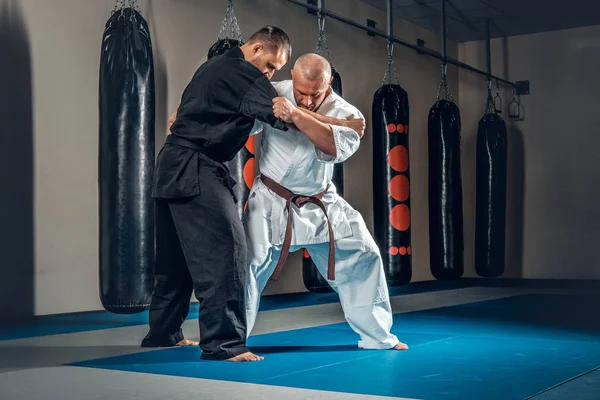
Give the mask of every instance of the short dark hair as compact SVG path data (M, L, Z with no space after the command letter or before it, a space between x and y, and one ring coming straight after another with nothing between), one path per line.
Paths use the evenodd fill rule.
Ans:
M287 34L281 29L277 27L268 25L262 28L250 36L247 43L253 43L258 42L262 43L265 48L275 53L282 49L286 51L288 60L291 56L291 42Z

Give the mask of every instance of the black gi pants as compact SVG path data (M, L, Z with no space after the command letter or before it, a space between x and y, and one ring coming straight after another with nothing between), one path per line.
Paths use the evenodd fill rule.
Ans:
M232 190L223 171L207 162L201 162L198 175L200 191L198 196L175 199L156 199L156 240L155 285L149 315L150 331L142 343L144 347L173 346L183 339L181 326L188 313L192 289L199 303L200 346L202 350L202 359L223 360L247 352L246 341L245 292L246 243L242 224L236 208Z

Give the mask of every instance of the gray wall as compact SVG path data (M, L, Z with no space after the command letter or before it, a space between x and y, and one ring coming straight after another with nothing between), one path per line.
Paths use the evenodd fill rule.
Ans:
M101 309L98 293L98 195L97 191L98 117L98 72L101 41L104 25L115 4L115 0L0 0L0 43L2 103L2 134L0 138L0 166L3 194L0 198L2 273L0 281L1 316L58 313ZM183 89L215 40L223 19L226 2L209 0L140 0L139 5L151 28L154 50L157 91L157 151L163 143L168 116L178 103ZM396 46L395 56L401 83L409 93L411 113L411 151L413 263L415 281L432 279L429 270L426 188L427 165L426 115L435 98L440 76L439 62ZM381 83L387 59L385 41L329 19L325 26L332 58L344 81L344 97L358 107L370 119L373 94ZM285 29L293 40L294 56L314 50L317 40L317 18L285 0L236 0L236 12L244 37L265 24L275 24ZM364 215L368 226L372 228L371 136L369 119L365 137L357 154L346 163L346 199ZM336 12L365 24L367 18L377 21L379 27L385 27L384 12L354 0L329 0L326 5ZM301 276L301 257L299 253L290 257L280 281L268 286L266 293L305 291ZM432 48L440 47L437 35L397 19L394 34L414 43L419 36ZM456 91L458 87L458 71L450 68L450 85ZM449 43L449 56L458 57L458 45ZM289 78L289 66L273 79Z
M520 97L524 110L524 121L511 122L506 115L512 92L501 93L504 100L504 117L509 126L509 182L508 187L507 276L530 278L600 279L600 254L596 248L600 234L600 170L597 166L600 143L600 114L598 110L598 94L600 90L600 26L590 27L492 40L492 67L494 73L515 80L531 80L531 94ZM475 149L477 122L483 114L485 101L485 82L469 73L460 71L460 103L463 121L463 158L465 186L465 231L468 272L473 275L474 215L471 211L475 204ZM460 60L485 69L485 44L480 41L459 45Z

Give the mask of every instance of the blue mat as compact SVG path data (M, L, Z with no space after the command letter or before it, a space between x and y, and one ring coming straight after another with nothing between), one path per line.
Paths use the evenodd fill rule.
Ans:
M148 323L148 311L131 315L122 315L112 314L105 311L86 312L52 315L36 317L25 323L12 323L7 326L0 326L0 341L42 336L106 329L138 325L144 325ZM395 296L472 287L507 287L530 288L567 288L587 290L600 289L600 281L574 281L552 280L522 279L498 279L464 278L456 281L423 281L411 283L405 286L393 287L389 289L391 296ZM263 296L259 310L263 311L335 303L339 302L339 298L336 293L318 294L307 292L303 293ZM198 319L198 303L192 303L187 319Z
M36 317L26 323L11 324L10 326L0 326L0 341L42 336L89 331L148 324L148 311L130 315L114 314L104 311L87 312L53 315ZM318 294L309 292L291 294L264 296L261 301L260 311L264 311L334 303L340 302L337 293ZM446 282L442 281L428 281L426 282L417 282L406 286L390 288L390 296L407 294L429 292L460 288L470 286L467 281ZM198 303L194 302L186 319L198 319Z
M357 337L345 323L263 335L250 338L249 347L267 358L263 362L235 364L199 361L200 350L188 348L167 349L71 364L78 366L274 385L376 395L430 399L523 399L600 366L600 326L595 305L599 297L542 295L528 295L405 314L395 315L394 333L411 346L407 352L361 350L356 347Z
M535 400L566 400L570 399L583 400L598 400L600 392L600 370L595 370L574 379L535 397Z

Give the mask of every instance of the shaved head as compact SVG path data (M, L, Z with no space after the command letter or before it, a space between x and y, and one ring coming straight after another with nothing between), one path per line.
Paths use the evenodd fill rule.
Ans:
M297 59L294 66L294 70L298 71L306 79L312 82L317 81L329 81L331 76L331 66L327 59L315 53L309 53L301 56Z
M301 56L296 60L294 67L291 71L294 91L294 96L298 106L312 111L318 108L323 101L331 92L330 86L332 79L331 71L331 66L327 59L315 53L309 53Z

